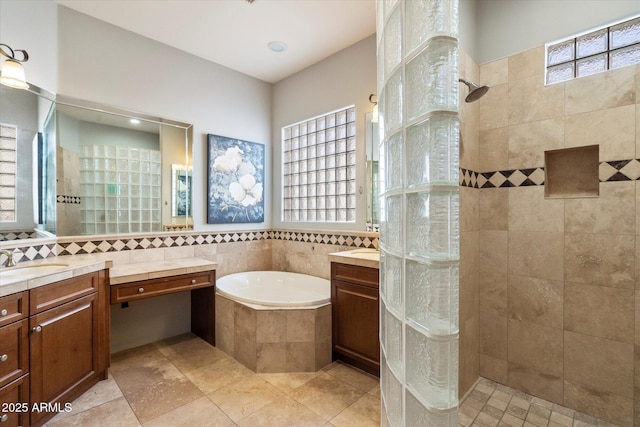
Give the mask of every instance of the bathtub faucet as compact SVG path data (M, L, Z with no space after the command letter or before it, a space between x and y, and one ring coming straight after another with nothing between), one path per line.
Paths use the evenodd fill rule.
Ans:
M7 260L5 266L7 267L11 267L15 266L15 264L13 260L13 252L10 250L9 250L4 249L0 250L0 255L5 255L7 256Z

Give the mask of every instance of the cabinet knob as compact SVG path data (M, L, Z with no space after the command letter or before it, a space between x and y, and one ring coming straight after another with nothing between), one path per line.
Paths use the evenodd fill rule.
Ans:
M138 288L138 293L142 293L144 292L144 288L143 287L139 287L141 288Z
M4 362L8 360L8 355L6 354L2 354L4 355L0 356L0 362Z
M3 423L7 421L8 419L8 415L6 414L2 414L0 417L0 423Z
M38 333L42 331L42 326L39 325L33 328L32 329L33 332Z
M191 282L191 284L196 284L196 279L192 279Z
M6 309L2 309L0 312L0 317L2 317L7 316L8 312L8 310Z

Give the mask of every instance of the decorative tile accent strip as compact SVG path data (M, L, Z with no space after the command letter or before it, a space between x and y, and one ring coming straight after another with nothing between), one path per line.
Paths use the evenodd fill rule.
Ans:
M468 169L460 168L460 186L475 188L499 188L512 187L539 186L544 185L544 167L483 172L476 172ZM600 182L632 181L640 180L640 159L632 159L628 160L606 161L599 163L599 178Z
M281 230L265 230L263 231L243 231L224 233L213 233L209 234L199 233L172 234L166 235L161 233L156 236L145 236L126 238L120 238L116 236L112 238L85 240L87 241L78 240L66 242L58 242L55 246L58 255L69 255L99 253L155 248L161 248L242 242L264 240L279 240L348 246L353 247L378 248L378 236L363 236L356 233L343 235L317 232L304 232Z
M640 159L632 159L630 160L625 160L601 162L599 166L599 174L600 182L626 181L640 180Z
M55 250L56 246L54 242L49 244L42 244L34 245L30 246L18 247L12 249L14 256L14 262L29 261L43 259L50 257L56 256Z
M0 241L10 241L20 239L24 239L35 238L39 236L35 231L31 230L26 230L24 231L9 231L0 233Z
M82 197L78 196L57 195L57 203L77 204L81 204L81 198Z

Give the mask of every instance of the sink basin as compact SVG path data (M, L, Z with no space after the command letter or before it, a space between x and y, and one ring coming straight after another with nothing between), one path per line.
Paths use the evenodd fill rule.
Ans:
M39 276L43 276L63 270L69 267L68 264L60 263L46 263L42 264L25 266L19 266L0 270L0 282L14 281L24 279L28 279Z
M379 254L379 251L375 249L357 249L359 250L354 250L350 252L353 254Z
M350 251L350 254L359 258L378 261L379 259L379 251L378 251L374 249L360 249L356 250Z

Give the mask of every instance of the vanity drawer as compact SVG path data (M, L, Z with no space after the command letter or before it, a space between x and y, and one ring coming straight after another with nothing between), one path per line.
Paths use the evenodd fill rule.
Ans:
M25 319L0 328L0 388L28 372L29 364L28 320L28 319Z
M29 375L26 375L1 388L0 389L0 419L2 427L6 427L29 426Z
M211 286L214 286L214 271L174 276L120 284L111 286L111 304L119 303L173 293Z
M366 267L356 266L332 262L331 265L331 278L333 279L340 280L377 288L379 287L379 269Z
M30 305L30 315L34 315L41 312L55 307L98 291L100 280L100 273L96 272L60 281L55 283L37 288L31 290L29 299Z
M25 318L28 316L28 306L29 296L28 291L26 291L0 297L0 327Z

